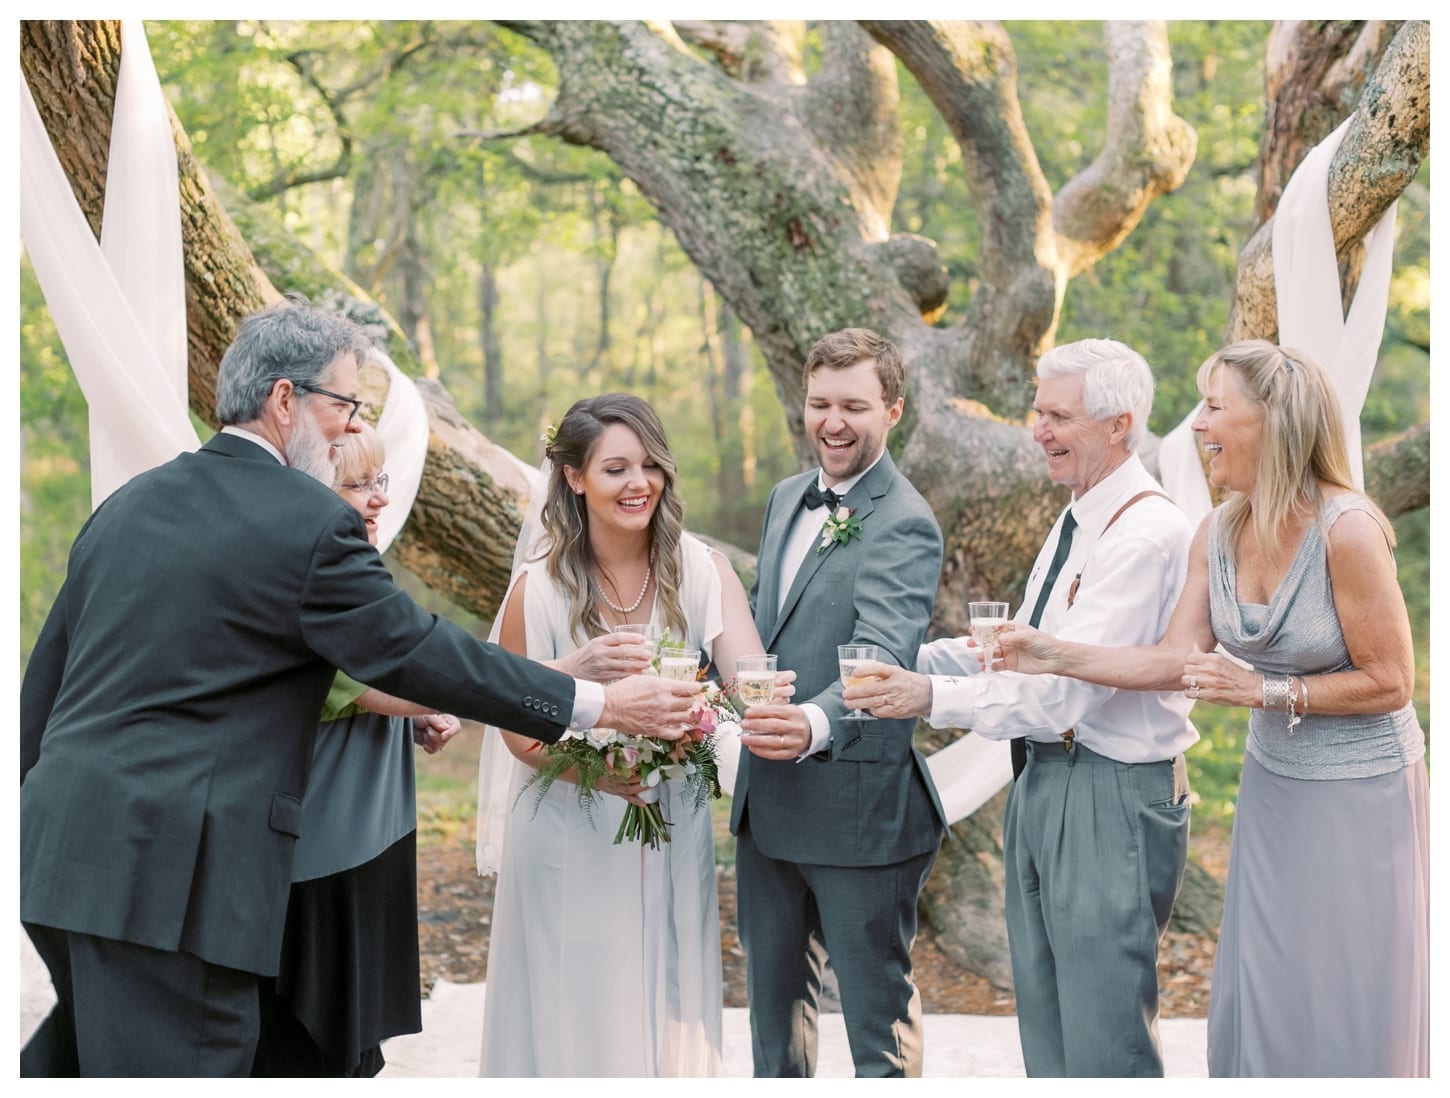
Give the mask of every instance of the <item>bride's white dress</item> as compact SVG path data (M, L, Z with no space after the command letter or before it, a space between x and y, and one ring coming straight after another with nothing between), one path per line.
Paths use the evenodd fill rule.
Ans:
M488 961L481 1076L705 1076L721 1074L722 993L717 895L710 804L696 810L676 782L663 782L662 805L673 839L656 851L631 842L612 844L627 802L604 794L595 799L591 822L576 801L576 785L556 782L534 809L538 787L525 791L508 817L495 896ZM720 581L707 546L686 534L682 539L683 574L681 597L691 646L708 652L722 629ZM541 561L526 567L525 610L528 656L554 659L580 646L571 634L567 607ZM508 804L533 771L509 755ZM485 745L485 760L496 764L500 757Z

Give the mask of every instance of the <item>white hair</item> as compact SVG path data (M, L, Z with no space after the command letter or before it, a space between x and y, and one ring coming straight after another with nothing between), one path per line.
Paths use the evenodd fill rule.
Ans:
M1073 374L1082 374L1084 408L1089 417L1098 422L1125 413L1131 414L1131 425L1125 440L1125 448L1131 452L1137 450L1146 435L1148 417L1151 410L1154 382L1152 371L1144 357L1123 343L1114 340L1093 338L1060 345L1050 350L1037 361L1036 374L1041 379Z

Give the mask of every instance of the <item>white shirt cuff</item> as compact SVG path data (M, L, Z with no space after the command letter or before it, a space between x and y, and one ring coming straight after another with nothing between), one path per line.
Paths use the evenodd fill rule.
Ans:
M604 708L605 698L603 685L592 681L576 679L574 707L569 724L571 730L581 730L595 727Z
M831 728L829 718L820 707L812 703L803 703L801 707L806 715L811 726L812 734L811 743L797 759L797 762L811 755L820 753L829 747L831 740Z

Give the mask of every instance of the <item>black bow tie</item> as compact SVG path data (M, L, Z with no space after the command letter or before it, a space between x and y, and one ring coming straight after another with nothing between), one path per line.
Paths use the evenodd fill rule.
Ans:
M807 488L804 498L804 506L808 509L814 509L824 504L833 511L839 506L842 498L833 490L827 487L823 492L818 486L818 481L813 481Z

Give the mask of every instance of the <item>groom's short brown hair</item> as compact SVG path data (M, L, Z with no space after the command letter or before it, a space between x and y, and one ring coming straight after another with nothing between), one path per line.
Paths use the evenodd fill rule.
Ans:
M846 328L823 337L815 343L808 354L803 370L803 387L808 389L811 376L820 368L847 369L866 358L875 361L877 375L882 387L884 403L889 408L904 394L905 380L902 356L896 345L873 331L863 328Z

